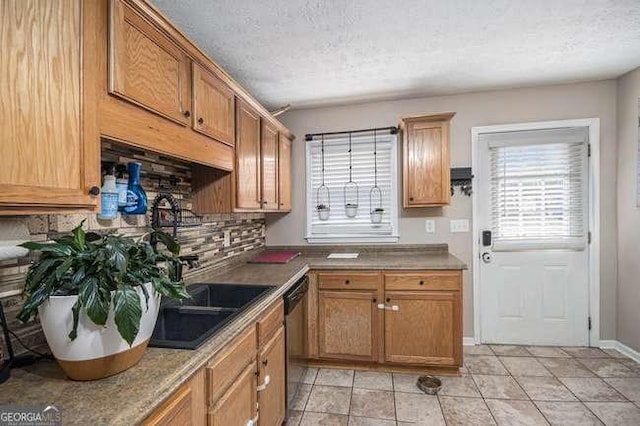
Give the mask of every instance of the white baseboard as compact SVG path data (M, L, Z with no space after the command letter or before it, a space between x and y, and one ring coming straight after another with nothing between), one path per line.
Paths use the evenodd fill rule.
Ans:
M613 349L617 350L621 353L625 355L639 363L640 363L640 352L639 352L620 342L616 340L600 340L599 344L600 348Z
M477 343L474 337L463 337L463 345L466 346L473 346L477 344Z

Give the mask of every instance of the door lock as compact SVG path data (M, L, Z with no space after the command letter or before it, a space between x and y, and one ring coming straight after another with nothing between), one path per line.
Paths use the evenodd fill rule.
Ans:
M492 254L489 252L486 252L482 253L481 257L484 263L491 263L492 259Z

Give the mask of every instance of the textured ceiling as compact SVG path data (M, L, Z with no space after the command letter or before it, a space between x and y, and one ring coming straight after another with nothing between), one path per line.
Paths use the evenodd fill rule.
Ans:
M294 108L370 100L456 93L482 90L601 79L616 77L640 65L640 0L397 0L152 0L176 25L262 102L269 108L291 103Z

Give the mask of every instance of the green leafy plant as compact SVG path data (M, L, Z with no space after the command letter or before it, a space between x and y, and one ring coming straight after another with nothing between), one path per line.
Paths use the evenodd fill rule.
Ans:
M73 326L68 336L73 341L77 336L79 313L83 310L96 325L105 325L111 305L113 304L114 318L119 334L131 346L139 331L143 305L136 288L140 288L144 296L147 310L150 295L144 285L150 282L158 293L169 298L184 299L189 297L183 282L176 280L175 265L181 246L169 235L160 231L152 231L156 238L166 246L168 253L158 252L142 237L138 240L120 235L102 235L91 232L85 232L82 228L84 221L69 234L49 243L25 242L22 247L41 252L39 260L32 265L27 273L25 291L26 299L17 319L25 322L37 315L37 308L53 296L77 295L78 299L72 308Z

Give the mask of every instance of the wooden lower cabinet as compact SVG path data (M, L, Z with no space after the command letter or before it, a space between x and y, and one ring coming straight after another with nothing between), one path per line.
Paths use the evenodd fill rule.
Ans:
M377 307L377 291L325 291L321 290L318 294L318 353L320 358L366 361L377 361L378 347L379 313Z
M286 404L285 396L286 392L285 369L285 329L281 326L274 337L262 348L258 356L258 379L261 384L258 388L258 397L259 415L258 422L259 426L281 426L285 418Z
M418 367L425 366L453 369L462 366L462 272L457 270L441 271L322 271L310 273L310 282L317 281L317 286L310 286L309 331L309 352L320 364L324 360L329 363L340 361L358 363L376 362L396 367L401 365Z
M145 426L204 426L207 424L206 413L206 401L205 370L200 370L151 415L144 423Z
M385 362L413 364L440 365L446 366L459 365L461 356L460 349L462 337L460 333L461 328L459 323L460 311L458 292L434 291L413 292L405 291L394 291L385 293L385 299L387 306L393 308L385 312L384 339Z
M234 383L213 407L209 409L208 418L208 426L244 426L257 419L257 409L256 398L257 394L256 385L256 369L255 362L251 362L246 367Z

